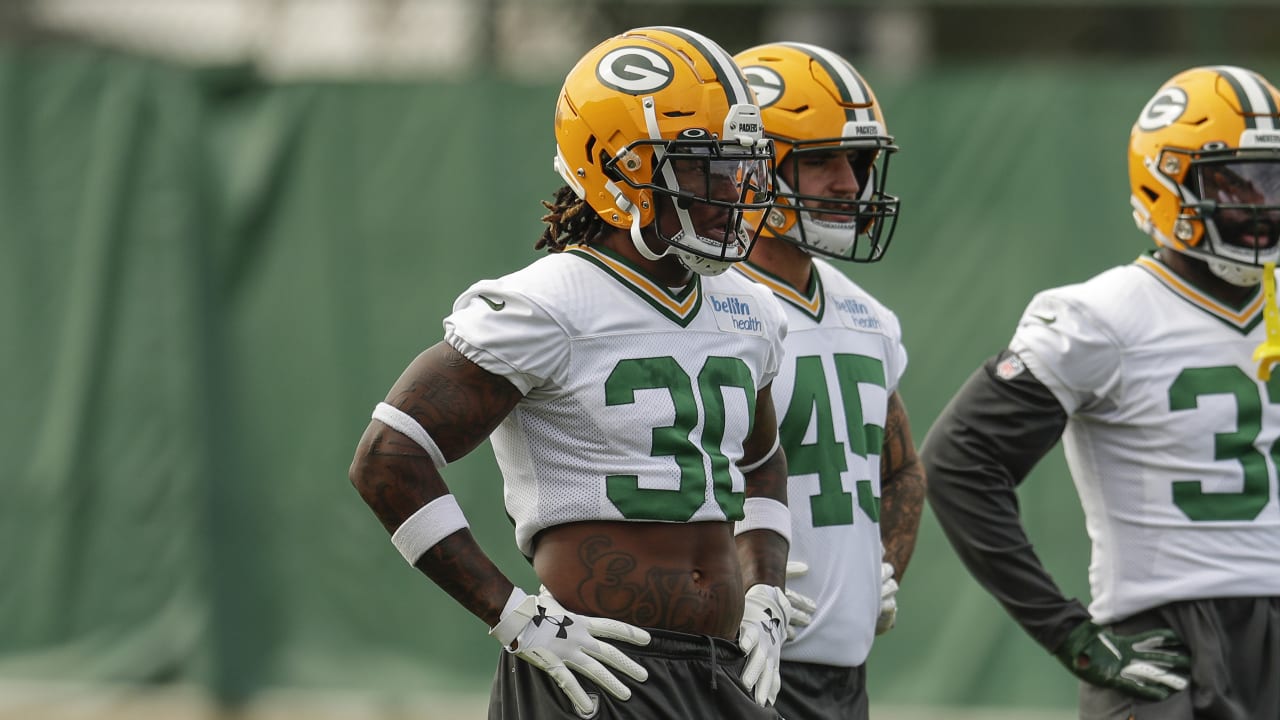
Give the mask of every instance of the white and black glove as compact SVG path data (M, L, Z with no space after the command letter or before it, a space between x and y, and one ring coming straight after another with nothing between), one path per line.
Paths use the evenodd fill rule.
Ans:
M817 607L816 602L811 598L794 591L789 586L784 592L792 607L787 628L787 640L794 640L798 629L809 625L812 621L812 616ZM798 561L788 561L785 576L788 581L806 574L809 568L806 563Z
M621 701L631 698L631 690L612 673L606 665L639 682L647 681L648 673L645 669L618 649L600 639L621 641L641 646L650 643L650 635L643 629L620 621L576 614L563 608L543 587L537 596L526 595L517 588L498 623L489 631L508 651L549 674L566 695L580 714L585 716L593 713L596 706L573 673L583 675Z
M876 623L875 633L877 636L883 634L894 627L897 613L896 596L898 589L898 584L894 579L895 570L892 564L882 561L881 576L880 611Z
M741 678L758 704L765 706L774 702L781 685L780 672L780 653L790 623L791 605L782 588L757 583L748 589L745 596L745 610L740 626L738 641L740 647L747 655L747 662Z

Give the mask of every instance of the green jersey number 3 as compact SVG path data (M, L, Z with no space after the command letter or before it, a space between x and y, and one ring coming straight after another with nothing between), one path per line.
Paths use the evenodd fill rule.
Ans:
M816 474L820 491L809 498L814 527L852 524L855 518L852 493L843 490L841 476L848 468L845 445L836 439L832 404L822 358L818 356L801 356L796 358L795 379L791 400L780 426L780 440L787 457L789 476ZM835 354L834 363L850 452L864 459L869 454L880 455L884 432L883 427L865 422L858 385L863 382L883 388L886 384L883 363L874 357L848 354ZM874 495L871 479L856 479L857 504L874 522L879 520L880 498ZM803 444L813 419L814 443Z
M1197 408L1201 395L1230 395L1234 397L1237 411L1236 429L1232 432L1214 433L1214 460L1237 460L1243 472L1243 484L1240 492L1205 492L1200 480L1179 480L1172 483L1173 502L1192 521L1247 521L1255 519L1270 500L1270 482L1265 458L1255 445L1262 423L1262 399L1256 382L1237 366L1186 368L1174 380L1169 389L1169 405L1171 412ZM1267 403L1280 403L1280 376L1273 376L1266 386ZM1278 442L1273 444L1269 452L1274 464L1280 465Z
M750 421L755 417L756 390L749 369L740 358L711 356L706 360L696 379L697 391L705 417L699 442L695 444L693 433L700 419L699 404L695 398L694 381L672 356L622 360L617 364L605 382L605 401L608 406L628 405L636 403L636 391L647 389L667 390L676 411L672 425L651 428L651 456L672 456L679 470L679 487L675 489L640 488L637 475L606 475L606 495L627 519L687 522L704 503L707 483L704 457L710 460L714 497L729 521L743 518L744 493L733 491L728 459L721 448L726 428L726 417L723 389L740 388L745 395Z

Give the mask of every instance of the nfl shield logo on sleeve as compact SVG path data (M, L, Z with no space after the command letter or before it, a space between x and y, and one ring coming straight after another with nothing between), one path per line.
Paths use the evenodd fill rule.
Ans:
M1003 380L1010 380L1022 373L1027 368L1018 355L1011 354L998 363L996 367L996 375Z

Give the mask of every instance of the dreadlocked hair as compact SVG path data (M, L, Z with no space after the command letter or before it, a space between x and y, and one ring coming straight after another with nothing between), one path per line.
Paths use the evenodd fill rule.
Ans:
M604 220L566 184L557 190L553 202L541 201L548 213L540 218L547 226L534 248L545 249L551 253L563 252L568 245L588 245L606 230Z

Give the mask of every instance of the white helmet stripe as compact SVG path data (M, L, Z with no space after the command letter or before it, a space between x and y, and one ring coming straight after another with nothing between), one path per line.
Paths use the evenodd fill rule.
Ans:
M730 54L715 42L694 31L670 26L655 26L647 29L658 30L678 36L695 47L706 61L712 66L719 81L726 91L730 105L741 104L755 104L747 82Z
M1235 91L1245 114L1246 127L1262 130L1276 130L1275 116L1277 112L1272 97L1253 72L1235 66L1216 66L1212 68L1228 81Z
M843 100L850 104L868 106L854 109L848 119L859 122L870 122L876 120L870 109L870 95L862 79L853 67L843 58L830 50L806 43L792 42L782 42L781 45L798 49L816 60L823 66L836 82Z

